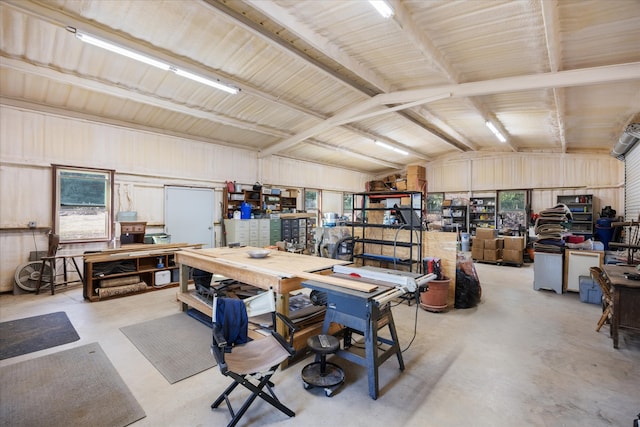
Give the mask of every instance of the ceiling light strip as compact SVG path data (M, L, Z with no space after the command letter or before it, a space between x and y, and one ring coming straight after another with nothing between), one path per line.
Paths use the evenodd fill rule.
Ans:
M492 122L488 121L485 121L485 125L489 128L499 141L503 143L506 143L506 139L502 134L495 126Z
M396 152L400 154L406 155L410 154L407 151L400 149L389 144L379 141L375 141L375 144L391 151L392 151Z
M390 18L394 15L394 11L393 10L386 1L382 0L369 0L370 4L379 12L382 17L386 19Z
M78 39L89 44L138 61L166 71L170 71L180 76L231 94L237 94L239 89L235 87L227 85L219 81L212 80L179 68L131 50L78 31L72 27L67 27L68 31L73 32Z

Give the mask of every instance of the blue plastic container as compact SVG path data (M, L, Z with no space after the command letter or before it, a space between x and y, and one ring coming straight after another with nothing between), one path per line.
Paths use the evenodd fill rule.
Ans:
M608 245L611 240L613 236L614 230L611 226L612 221L613 223L613 218L601 218L596 221L596 235L601 242L603 243L605 251L609 249Z
M582 302L594 304L602 304L602 291L599 285L589 276L579 276L579 291L580 299Z
M251 213L252 205L248 203L244 202L241 205L241 210L240 208L241 214L241 219L250 219L251 217Z

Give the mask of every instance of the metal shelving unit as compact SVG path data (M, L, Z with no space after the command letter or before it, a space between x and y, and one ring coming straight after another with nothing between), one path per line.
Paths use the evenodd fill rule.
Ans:
M557 196L557 203L566 205L572 213L573 220L570 223L570 230L573 235L584 235L586 240L592 237L594 233L593 220L594 211L593 206L593 195L579 194L581 195L561 195Z
M470 233L474 236L477 228L496 228L496 197L474 197L470 199L469 214L469 219Z
M402 192L394 191L382 192L353 193L353 208L352 235L357 237L354 241L354 259L360 259L365 266L368 261L377 261L389 268L397 266L406 266L410 272L420 272L422 268L421 258L422 254L423 204L423 192L407 191ZM408 239L397 240L401 230L410 230ZM359 245L361 250L357 250Z

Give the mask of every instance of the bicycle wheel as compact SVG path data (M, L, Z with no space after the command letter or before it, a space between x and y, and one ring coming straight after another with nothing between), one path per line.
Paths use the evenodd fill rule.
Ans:
M16 269L15 276L15 282L17 286L26 291L35 292L40 274L40 270L42 266L42 261L31 261L20 266ZM42 288L46 288L50 285L52 273L51 267L46 264L43 273L43 284Z

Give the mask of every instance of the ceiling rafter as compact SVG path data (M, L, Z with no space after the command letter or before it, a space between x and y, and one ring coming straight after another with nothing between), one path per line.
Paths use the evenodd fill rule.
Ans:
M202 0L216 9L224 13L233 20L264 39L292 53L336 79L368 96L374 96L391 90L389 84L353 59L347 55L338 47L322 36L314 33L292 16L284 9L270 1L248 1L251 6L273 21L287 28L324 55L352 72L375 87L375 92L351 80L311 57L300 51L294 46L265 29L220 1L214 0ZM409 111L398 111L397 113L451 146L461 151L463 144L454 140L443 132L424 122L423 118ZM391 141L387 138L389 143L408 149L405 145L397 141ZM420 158L429 158L423 154L420 154ZM415 149L410 151L418 153Z
M541 2L541 7L546 46L549 60L549 67L551 72L560 71L562 59L559 44L560 37L558 27L558 5L557 0L550 0L546 2ZM564 122L565 112L564 108L565 104L565 96L564 89L560 88L554 88L553 93L556 115L556 120L558 127L558 137L560 141L562 153L566 153L567 146L566 137L566 132Z
M640 62L616 65L529 75L500 78L486 81L479 81L446 86L402 91L378 95L366 101L352 105L344 109L324 122L310 128L289 138L279 142L260 153L260 157L264 157L297 144L302 141L339 124L346 123L364 113L376 108L378 113L383 114L385 109L380 107L405 103L412 106L424 104L448 97L461 98L484 95L561 87L568 87L599 83L633 80L637 80L640 73Z
M69 26L80 28L91 33L97 37L179 66L187 69L196 70L203 75L229 82L241 88L242 92L256 97L288 108L293 111L322 120L327 120L327 116L267 93L245 82L235 79L228 75L210 69L202 64L189 59L176 56L159 49L120 35L113 31L98 25L94 22L85 20L53 8L49 5L33 2L27 2L12 0L7 0L8 4L15 9L41 20L63 28ZM258 125L242 120L226 117L213 112L204 112L204 110L172 103L168 109L195 117L209 120L242 129L248 129L261 133L282 138L291 137L290 133ZM356 126L345 125L345 128L366 138L370 138L406 148L395 140L360 129ZM138 97L137 101L148 105L152 105L164 108L169 105L156 100L152 101L153 96L147 94L148 98ZM95 80L88 79L84 84L75 79L73 84L93 90L97 90ZM379 165L380 159L354 152L354 157L368 160ZM37 68L28 67L30 73L38 74L38 70L54 70L36 65ZM339 149L330 144L317 141L317 146L321 146L327 149ZM424 160L430 160L428 156L407 148L413 154ZM100 87L100 92L110 94L109 87L104 82ZM132 98L132 92L119 92L121 97ZM56 80L64 81L61 75L57 75ZM345 154L349 154L351 150L341 149Z
M393 5L395 12L393 20L404 33L413 45L423 53L424 57L429 59L434 67L440 70L441 72L450 83L456 84L460 83L460 74L435 45L427 35L424 30L419 29L415 22L402 3L396 0ZM476 99L472 98L467 98L462 100L470 110L473 110L485 120L490 119L507 139L506 145L514 152L518 151L516 147L511 143L508 133L498 118ZM478 149L476 145L466 139L459 140L471 149L475 151ZM422 110L428 110L427 106L423 106Z

